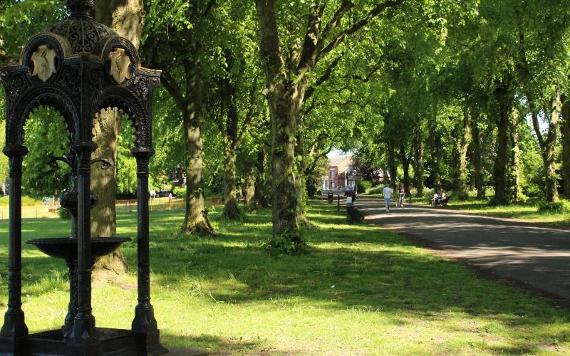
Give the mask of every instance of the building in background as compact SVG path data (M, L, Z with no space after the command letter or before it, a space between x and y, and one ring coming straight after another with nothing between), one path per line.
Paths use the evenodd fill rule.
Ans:
M329 157L329 162L328 175L322 178L322 187L323 193L334 191L344 191L348 187L356 188L356 176L353 167L353 155L341 155L337 156Z

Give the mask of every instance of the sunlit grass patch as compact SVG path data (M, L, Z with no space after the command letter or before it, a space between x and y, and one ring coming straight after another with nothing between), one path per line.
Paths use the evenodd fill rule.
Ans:
M510 218L533 223L549 224L553 226L570 227L570 215L565 211L555 211L541 210L538 203L525 203L506 205L493 206L482 200L470 200L466 201L456 201L449 204L448 209L456 210L460 210L480 215L503 218Z
M477 278L474 272L451 262L442 260L426 250L412 246L399 236L368 224L348 225L343 213L336 213L336 206L313 202L308 211L313 224L303 231L309 242L307 252L297 256L270 256L262 245L271 235L270 213L266 211L250 214L240 222L222 221L216 208L211 215L219 234L211 238L182 236L178 231L183 219L183 210L153 211L151 215L152 300L164 341L168 346L203 348L216 353L247 354L377 354L393 355L444 354L450 355L533 354L570 353L570 322L567 309L556 307L550 302L496 282ZM37 330L59 327L64 318L68 292L64 263L45 257L30 247L24 246L24 307L30 329ZM129 274L108 282L96 282L93 287L94 312L99 326L130 328L136 302L136 242L129 242L122 248L131 268ZM25 220L24 240L40 235L50 237L67 236L69 228L65 220ZM119 234L134 237L136 232L134 212L120 211ZM0 263L6 264L6 225L0 225ZM6 272L0 269L0 304L6 307Z

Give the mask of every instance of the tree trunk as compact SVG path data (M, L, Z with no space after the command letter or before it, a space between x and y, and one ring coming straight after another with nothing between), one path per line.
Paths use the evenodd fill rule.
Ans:
M297 88L287 77L281 55L279 38L275 13L275 3L271 0L256 0L259 27L260 47L261 57L266 75L266 94L269 106L271 117L272 147L272 175L273 197L272 211L273 219L273 237L270 243L271 247L290 253L296 251L305 244L300 232L298 220L298 194L295 173L295 161L294 148L296 133L296 121L299 108L303 101L304 91Z
M226 77L222 84L222 100L227 111L226 114L224 138L225 163L224 174L224 205L223 216L229 220L237 219L241 216L241 212L239 208L237 196L238 197L236 177L237 175L236 170L239 118L238 109L236 103L236 91L235 86L231 83L230 78ZM228 63L233 62L233 58L228 52L226 56Z
M493 179L495 191L494 204L500 205L509 203L509 197L507 189L507 173L509 141L509 122L512 106L512 97L508 82L502 82L496 87L494 94L494 112L497 128L497 150L495 158Z
M297 204L297 218L298 222L304 224L305 226L309 224L306 212L308 198L307 195L307 178L306 173L308 166L307 159L308 161L308 155L305 149L305 143L303 133L303 117L299 116L297 119L297 137L295 141L295 151L297 159L296 176L296 187L298 203Z
M431 158L430 156L431 174L432 188L437 192L440 188L439 161L441 149L440 145L441 141L438 132L437 128L436 117L434 113L429 125L430 127L430 140L429 138Z
M424 184L424 173L423 160L424 150L421 132L421 129L418 128L415 133L414 142L414 184L416 188L417 192L417 196L423 196Z
M511 193L511 201L518 203L523 195L520 177L521 173L520 151L518 125L519 127L519 114L517 110L513 108L511 116L511 125L510 130L511 150L510 165L509 176L509 190Z
M258 154L257 159L257 173L255 179L255 184L254 203L256 207L267 208L270 206L266 193L266 187L270 184L267 182L266 169L266 155L265 150L261 149Z
M304 168L302 163L301 167L297 170L296 181L297 189L296 187L298 201L297 206L297 220L301 223L306 225L310 224L306 212L308 199L307 188L307 177L304 173Z
M102 111L97 117L94 124L94 141L99 147L93 154L94 159L103 158L112 163L112 167L104 169L99 164L92 166L91 175L91 190L93 195L97 197L97 203L91 210L91 232L92 236L108 237L116 235L116 201L117 185L116 176L117 142L119 134L119 127L120 113L115 109ZM96 17L98 21L112 28L120 35L128 39L134 44L135 48L139 47L142 30L144 11L142 0L96 0ZM93 270L108 270L117 273L124 273L127 269L127 264L120 249L111 254L99 259Z
M238 196L236 181L236 167L237 155L235 146L231 142L226 142L225 153L224 183L224 205L223 216L228 219L237 219L241 216L241 212L239 208L237 196Z
M273 202L272 206L273 214L273 235L275 241L279 241L281 237L296 245L305 244L300 234L298 220L298 187L296 182L294 156L294 146L295 118L291 112L292 101L290 90L281 86L275 93L270 103L272 130L272 176Z
M558 186L555 167L555 150L558 136L559 124L562 109L561 94L558 89L551 101L553 106L549 109L544 107L544 114L548 121L549 126L545 138L541 130L539 119L539 112L534 98L531 93L527 93L527 99L529 103L534 131L537 138L541 153L543 164L543 172L545 179L545 195L546 201L551 203L559 201L558 190Z
M465 108L464 113L463 120L458 124L456 132L456 164L454 168L455 188L460 199L466 199L468 196L468 183L467 160L467 154L469 146L471 116L468 108Z
M562 119L561 123L562 141L562 168L563 184L564 196L568 199L570 199L570 101L565 95L561 96L562 108Z
M544 141L543 157L544 167L546 201L552 203L559 201L558 186L558 179L556 173L556 169L555 165L556 161L556 156L555 154L559 128L560 118L562 109L561 94L559 90L557 91L552 99L552 106L548 115L549 121L549 125L547 137Z
M477 194L477 199L482 199L486 198L484 186L483 169L483 162L481 142L481 134L479 126L478 120L480 116L475 105L471 106L472 114L472 118L470 127L471 137L471 161L473 169L473 178Z
M187 154L186 181L186 201L185 218L183 228L183 232L187 234L193 233L206 234L212 234L214 230L210 224L207 215L205 207L205 201L203 175L203 145L200 126L195 122L196 113L195 109L196 101L193 106L191 103L189 110L185 114L184 123Z
M256 184L255 186L256 179L255 168L251 167L246 175L245 184L244 191L245 189L244 200L245 205L248 210L255 209L255 192Z
M410 164L410 160L408 157L404 143L400 143L400 158L402 163L403 169L403 183L405 191L406 194L409 195L410 191L409 192L410 184L410 177L409 172Z
M397 182L397 171L396 154L394 144L387 133L385 136L386 144L388 165L389 177L389 182L390 186L394 187Z
M97 199L96 203L91 210L91 234L95 237L111 237L116 235L116 205L117 183L116 176L117 148L119 132L119 122L120 116L118 110L114 109L107 109L95 116L93 131L94 136L93 141L97 144L98 148L92 154L93 159L104 159L110 162L113 166L109 167L105 164L94 164L91 168L91 192ZM100 258L94 267L94 270L104 271L111 271L117 274L125 273L127 270L127 264L120 249L108 255Z

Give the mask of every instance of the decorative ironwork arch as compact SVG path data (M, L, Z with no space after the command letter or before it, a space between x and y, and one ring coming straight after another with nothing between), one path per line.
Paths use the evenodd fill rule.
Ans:
M95 112L99 112L102 110L109 108L116 108L124 112L128 117L135 131L135 147L132 149L147 148L152 147L151 118L144 104L140 99L135 96L127 89L118 87L110 87L102 94L100 100L95 107Z
M79 120L79 116L71 98L63 91L55 87L47 86L30 89L21 95L21 99L15 104L14 109L7 121L6 132L6 140L7 144L18 145L23 145L25 136L25 132L24 127L31 113L36 109L40 107L49 107L55 109L64 119L71 143L77 135L77 124Z

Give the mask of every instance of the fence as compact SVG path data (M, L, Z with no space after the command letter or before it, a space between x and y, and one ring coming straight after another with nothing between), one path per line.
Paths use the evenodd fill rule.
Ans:
M44 205L39 203L35 205L22 205L22 219L40 219L55 218L59 217L58 210L59 206L49 205ZM185 206L184 200L180 199L158 198L154 198L149 201L149 205L150 211L159 210L168 210L183 209ZM136 210L137 204L136 200L119 200L116 205L118 211L131 210ZM0 206L0 221L7 221L9 218L9 207L7 206Z

